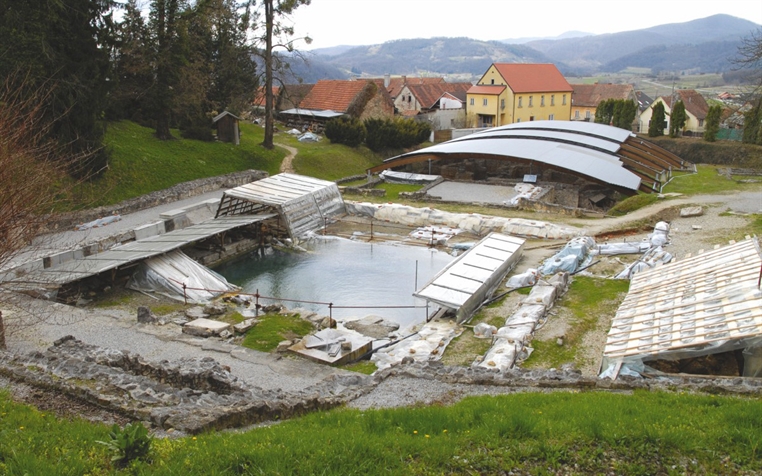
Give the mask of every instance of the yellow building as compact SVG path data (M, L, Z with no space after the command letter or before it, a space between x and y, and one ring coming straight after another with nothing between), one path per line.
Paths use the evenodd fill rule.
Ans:
M469 127L494 127L506 124L538 120L569 120L571 116L571 97L573 89L556 67L552 64L493 63L477 83L468 90L466 104Z

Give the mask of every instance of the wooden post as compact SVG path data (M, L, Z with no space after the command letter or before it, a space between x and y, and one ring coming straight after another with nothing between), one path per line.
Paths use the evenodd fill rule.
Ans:
M2 311L0 311L0 349L5 349L6 347L5 330L4 323L2 315Z

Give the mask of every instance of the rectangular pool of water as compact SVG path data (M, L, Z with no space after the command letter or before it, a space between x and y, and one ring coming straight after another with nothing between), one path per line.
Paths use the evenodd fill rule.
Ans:
M425 301L412 296L413 292L425 284L455 258L446 253L434 249L386 243L373 244L329 236L313 238L303 245L307 252L271 250L264 256L253 253L214 269L230 282L241 287L243 292L280 299L287 308L303 307L323 315L329 315L329 305L316 303L333 303L332 317L338 321L358 319L368 315L378 315L399 324L402 329L425 322L427 310ZM263 298L260 303L265 306L280 301ZM289 302L284 299L307 301L302 303ZM437 309L430 307L428 311L432 313Z

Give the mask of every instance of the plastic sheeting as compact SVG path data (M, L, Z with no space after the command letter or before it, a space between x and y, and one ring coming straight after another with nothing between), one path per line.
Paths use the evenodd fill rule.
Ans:
M156 292L177 300L183 301L187 298L188 302L201 303L207 302L220 295L238 289L219 274L201 265L177 249L169 253L148 259L140 263L137 270L133 275L127 285L129 289L146 292ZM185 291L183 285L187 286Z
M423 226L435 223L443 225L479 235L485 235L491 231L495 231L516 236L529 237L544 239L569 239L578 235L579 230L569 226L563 226L537 220L485 216L473 213L453 213L430 208L416 208L393 203L379 204L364 202L346 202L346 212L351 215L364 216L376 219L413 226Z
M665 251L660 247L650 248L645 252L641 258L627 266L625 269L614 277L618 279L631 279L634 274L644 270L654 268L656 265L669 263L673 258L671 254Z
M532 350L528 345L534 332L543 321L547 312L552 306L557 296L564 292L568 285L568 273L558 273L547 281L539 281L521 305L506 321L504 326L498 329L492 346L478 365L480 367L507 370L513 368L517 360L526 358L531 354Z
M539 270L542 275L551 275L561 271L572 273L578 268L590 251L595 246L595 242L591 237L586 236L571 239L563 249L550 258L545 261Z
M103 217L92 221L87 223L81 224L76 227L77 231L83 231L88 229L102 227L120 220L123 218L119 215L113 215L111 216Z
M507 200L502 203L509 205L517 205L521 199L535 200L544 193L544 189L540 187L531 184L523 183L519 183L515 185L514 190L516 191L517 195L508 200Z
M512 289L530 286L535 285L539 277L539 274L537 270L533 268L530 268L522 273L512 276L507 280L506 287Z

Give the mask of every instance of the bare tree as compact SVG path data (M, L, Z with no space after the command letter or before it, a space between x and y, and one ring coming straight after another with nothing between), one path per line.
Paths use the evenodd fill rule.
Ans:
M0 270L7 269L17 255L26 247L45 225L46 215L50 213L58 199L60 189L53 190L57 183L66 182L67 170L72 164L83 163L75 158L66 158L61 145L46 137L51 122L44 122L44 110L53 90L49 87L29 95L21 96L24 89L16 86L25 79L17 74L0 87ZM4 348L7 330L0 313L0 348ZM0 292L3 287L0 281Z
M271 150L274 146L273 142L274 132L274 96L272 91L276 67L274 51L282 49L290 53L295 50L295 43L298 39L293 38L294 32L293 26L286 25L283 20L300 6L310 4L311 0L262 0L264 12L264 34L259 40L265 45L261 52L265 67L265 83L264 87L265 101L265 135L262 145ZM311 43L311 39L307 37L302 38L307 44Z

